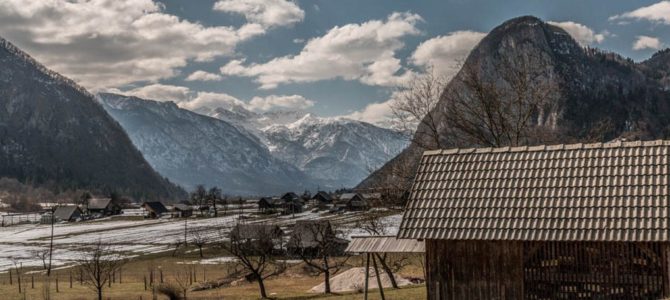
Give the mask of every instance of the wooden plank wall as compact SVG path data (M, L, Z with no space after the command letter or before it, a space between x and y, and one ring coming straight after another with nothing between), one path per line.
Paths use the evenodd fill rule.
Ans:
M669 255L670 248L666 245L658 243L592 242L525 242L503 241L462 241L426 240L427 299L646 299L657 299L670 296Z
M460 241L426 240L426 247L427 271L428 276L427 285L428 299L478 299L486 300L523 299L523 278L522 259L523 251L521 242L489 241Z

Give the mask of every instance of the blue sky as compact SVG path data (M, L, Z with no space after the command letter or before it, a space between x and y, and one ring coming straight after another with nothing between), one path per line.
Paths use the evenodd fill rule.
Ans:
M8 0L0 2L0 35L10 40L50 67L74 79L93 91L113 91L159 100L171 100L188 109L219 106L240 105L259 111L278 109L304 109L322 116L346 116L379 123L388 115L388 101L405 82L429 66L448 75L454 72L453 61L462 59L484 34L506 20L523 15L534 15L546 21L557 22L583 44L616 52L640 62L670 44L670 1L601 1L589 0L539 1L450 0L430 1L333 0L162 0L95 0L85 1L45 0L41 1Z

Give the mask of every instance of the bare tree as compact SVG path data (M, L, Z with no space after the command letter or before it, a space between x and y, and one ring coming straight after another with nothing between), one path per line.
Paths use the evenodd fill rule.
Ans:
M210 188L210 189L207 194L206 198L209 205L213 208L214 212L214 217L218 217L217 202L221 201L222 197L222 193L221 189L215 186L215 187Z
M438 149L443 148L440 136L440 129L441 115L435 109L440 100L441 95L447 85L448 80L445 76L434 73L431 67L425 74L415 77L406 85L399 88L395 93L396 99L391 104L392 115L396 124L405 134L409 135L412 143L425 150Z
M203 229L199 229L195 228L197 229L191 229L191 240L192 244L196 246L198 249L200 258L203 258L203 247L207 244L209 243L209 239Z
M445 140L458 146L485 146L494 147L527 145L559 138L555 130L556 116L550 114L560 95L559 87L554 70L546 62L548 54L534 51L527 53L523 51L516 51L508 56L490 60L486 69L479 64L465 64L458 75L454 79L454 88L443 94L442 100L446 104L438 110L444 115L445 124L443 134Z
M336 232L328 221L312 221L308 222L298 222L295 227L288 245L289 251L296 255L319 275L324 274L324 293L328 294L331 293L330 279L332 275L337 274L345 265L350 256L338 257L344 254L343 250L346 246L346 241L338 237Z
M108 283L112 280L112 274L120 268L122 267L125 261L122 257L114 253L110 250L109 245L103 243L99 240L89 252L85 254L82 258L78 260L78 267L83 277L83 281L92 289L97 292L97 300L103 300L103 290Z
M238 266L249 273L246 279L255 281L258 283L260 294L262 298L267 298L267 294L264 281L268 278L282 273L286 267L285 263L278 262L273 254L275 247L275 240L271 232L263 230L255 233L253 238L249 238L239 234L230 234L226 229L220 229L221 240L220 247L228 254L236 258ZM225 241L227 237L229 241Z
M192 284L192 276L191 272L184 270L178 270L180 271L176 271L173 275L173 279L180 290L182 294L182 299L187 299L187 293L190 288Z
M33 257L40 259L42 261L44 270L48 270L48 260L50 255L50 251L49 248L42 248L31 251Z

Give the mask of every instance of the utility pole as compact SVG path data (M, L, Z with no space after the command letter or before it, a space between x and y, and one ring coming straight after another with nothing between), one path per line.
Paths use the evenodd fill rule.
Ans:
M47 272L47 276L50 276L51 271L52 267L52 261L53 247L54 231L55 215L55 211L57 208L57 206L53 206L51 210L51 232L50 236L49 257L49 262Z

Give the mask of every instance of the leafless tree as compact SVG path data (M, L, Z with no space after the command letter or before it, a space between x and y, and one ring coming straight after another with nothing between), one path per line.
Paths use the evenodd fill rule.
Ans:
M203 229L199 229L195 228L196 229L191 229L191 240L192 244L196 246L198 249L200 258L203 258L203 247L207 244L209 243L209 239Z
M288 245L291 253L298 256L303 262L314 270L319 275L324 274L324 292L327 294L331 293L330 279L332 275L336 274L345 266L349 256L342 257L344 248L346 247L346 241L338 237L337 233L328 221L313 221L309 222L298 222L295 227Z
M48 269L48 263L49 255L50 253L49 248L42 248L31 251L33 257L37 258L41 260L43 264L43 269L46 270Z
M455 87L442 95L442 101L446 104L438 110L445 116L445 124L443 134L445 140L458 146L485 146L494 147L527 145L559 138L555 129L556 116L550 114L560 95L559 87L554 70L547 66L547 53L516 51L508 56L490 60L490 65L485 69L478 64L465 64L453 83Z
M184 291L184 295L183 299L179 294L183 291L178 287L172 284L168 283L162 283L156 289L158 293L163 295L165 296L170 300L177 300L186 299L186 291Z
M408 255L395 255L398 257L392 257L387 253L380 254L378 253L373 254L376 256L380 263L382 268L389 278L394 289L399 287L395 278L394 273L399 271L410 263ZM383 236L389 234L387 225L383 221L384 214L379 212L373 212L368 214L356 223L356 227L366 231L369 235Z
M112 280L112 274L120 268L122 267L125 261L121 256L113 253L108 245L99 240L90 251L84 254L82 258L78 260L78 267L83 276L83 281L92 289L97 292L97 300L103 300L103 290L108 283Z
M180 290L183 299L187 299L187 293L190 288L192 284L192 278L191 280L192 275L189 271L183 270L178 270L180 271L176 271L173 275L173 279Z
M440 128L441 117L435 109L437 105L440 101L440 97L448 82L447 78L444 75L436 74L431 67L425 74L417 76L406 85L399 88L396 92L395 100L391 104L392 115L396 124L405 134L409 135L412 143L425 150L435 149L439 149L443 148L440 136Z
M219 245L226 253L236 258L237 263L239 267L248 272L247 279L255 281L258 283L260 294L262 298L268 298L264 281L269 278L281 274L286 268L285 263L277 261L273 253L275 249L275 240L270 232L262 231L256 233L253 238L247 238L238 234L232 234L224 228L219 231L222 241Z

